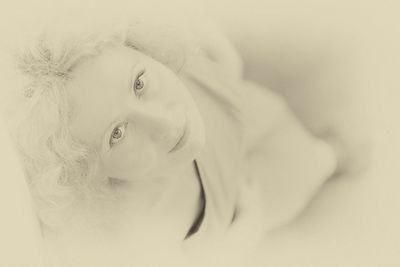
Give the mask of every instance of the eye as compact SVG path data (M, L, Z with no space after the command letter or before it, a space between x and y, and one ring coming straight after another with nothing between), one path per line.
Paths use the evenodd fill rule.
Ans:
M127 123L125 123L123 124L118 126L114 128L111 134L109 142L110 147L111 147L122 140L124 138L127 125Z
M137 75L133 83L133 90L136 96L139 97L141 96L146 86L146 80L144 76L145 72L145 70L143 70Z

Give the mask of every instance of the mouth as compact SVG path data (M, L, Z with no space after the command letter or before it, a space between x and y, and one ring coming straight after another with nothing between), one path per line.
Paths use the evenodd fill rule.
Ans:
M186 120L185 123L184 129L181 136L180 137L175 145L169 152L170 153L171 153L175 152L181 149L186 143L187 142L190 130L188 120Z

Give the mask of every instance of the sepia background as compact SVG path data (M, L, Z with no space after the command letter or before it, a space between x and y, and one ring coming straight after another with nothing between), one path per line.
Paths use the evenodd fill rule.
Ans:
M396 17L400 10L400 5L395 1L340 1L284 0L280 1L256 0L223 0L183 1L173 0L164 6L180 14L185 13L206 16L216 21L227 34L243 57L245 77L258 82L282 94L301 121L314 133L325 137L331 135L338 136L348 149L345 158L352 163L347 173L329 181L307 209L296 221L269 234L248 266L300 267L361 266L400 266L400 170L399 165L400 140L399 105L400 97L398 76L400 57L400 20ZM1 151L2 171L2 182L0 200L3 218L15 218L19 220L2 220L0 250L14 248L18 253L1 257L4 263L15 260L18 254L25 265L14 266L30 266L36 256L34 238L37 234L34 229L23 230L30 224L29 205L25 193L14 194L10 186L23 187L20 183L6 178L22 176L13 157L12 148L6 145ZM2 33L18 35L8 23L8 19L24 19L26 14L34 12L48 13L49 2L9 2L1 1ZM108 12L103 3L86 0L85 4L93 6L95 12ZM113 5L132 5L132 1L113 1ZM156 9L160 3L148 2Z

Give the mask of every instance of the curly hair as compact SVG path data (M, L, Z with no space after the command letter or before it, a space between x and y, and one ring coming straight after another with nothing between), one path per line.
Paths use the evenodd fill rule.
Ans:
M31 40L30 45L24 43L22 47L13 52L12 62L15 71L17 84L7 86L12 96L6 98L8 109L6 116L15 143L18 149L24 168L26 178L30 187L38 216L42 223L52 229L59 227L66 223L71 215L71 208L95 196L107 196L110 192L107 188L107 181L102 177L96 177L98 157L96 152L72 136L68 127L73 114L66 97L66 85L71 77L71 73L78 64L88 58L100 54L104 47L121 45L137 49L166 65L177 72L182 68L188 56L197 49L194 37L182 28L139 21L111 25L106 23L100 24L95 28L81 26L72 30L60 29L53 25L54 32L48 28Z

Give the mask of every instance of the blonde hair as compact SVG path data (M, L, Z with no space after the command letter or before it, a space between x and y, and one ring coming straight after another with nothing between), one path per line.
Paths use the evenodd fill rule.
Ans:
M122 45L137 49L163 63L175 71L180 71L187 57L197 49L196 43L190 34L181 28L140 21L109 26L104 23L95 28L81 28L64 30L54 27L54 31L47 29L43 31L29 42L29 47L25 44L13 54L12 62L17 74L14 85L6 85L11 93L7 98L8 111L6 118L10 126L10 132L18 149L39 217L43 224L51 228L56 228L67 222L70 209L96 195L107 195L107 184L105 180L95 176L98 158L97 153L71 135L68 128L72 113L66 95L65 87L75 66L87 58L98 55L104 47Z

